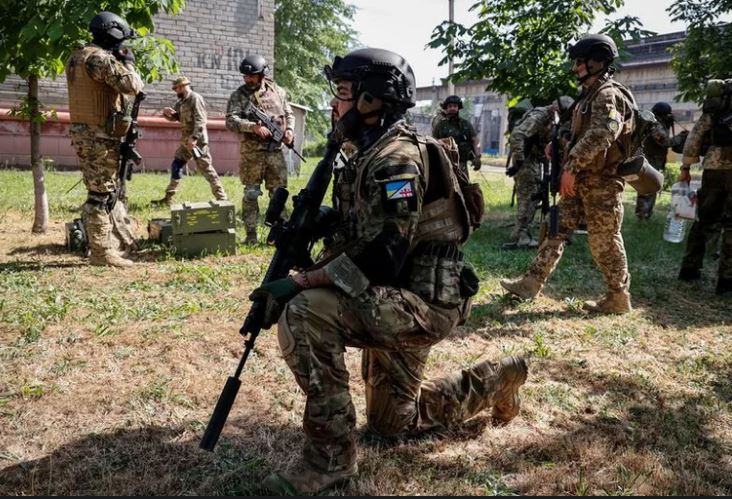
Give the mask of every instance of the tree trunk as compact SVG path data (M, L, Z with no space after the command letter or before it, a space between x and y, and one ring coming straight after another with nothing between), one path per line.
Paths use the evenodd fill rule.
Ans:
M41 160L40 149L41 128L42 118L40 114L38 95L38 77L34 75L28 77L28 99L30 115L31 162L34 184L35 213L32 233L45 233L47 229L49 215L47 194L45 185L44 168L43 164Z

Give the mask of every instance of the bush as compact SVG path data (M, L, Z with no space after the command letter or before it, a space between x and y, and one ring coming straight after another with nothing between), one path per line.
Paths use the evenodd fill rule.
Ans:
M680 163L673 162L675 163L667 163L664 172L663 170L664 178L663 191L670 190L672 185L676 182L680 174Z
M326 147L326 139L324 138L322 139L309 141L303 146L303 150L302 154L306 157L321 157L324 155Z

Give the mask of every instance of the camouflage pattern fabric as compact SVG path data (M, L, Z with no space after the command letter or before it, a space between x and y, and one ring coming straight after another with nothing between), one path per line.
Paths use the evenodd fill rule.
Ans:
M306 289L287 304L278 324L278 336L283 356L307 398L303 424L306 437L304 456L309 465L323 473L349 469L356 461L355 427L356 417L349 389L349 374L344 361L345 347L363 348L362 374L366 382L367 426L371 431L384 437L418 432L463 421L490 405L497 390L494 364L484 362L449 378L431 382L423 381L424 368L432 346L445 338L460 320L464 320L469 302L459 297L459 280L439 273L441 258L430 262L410 246L407 261L413 261L392 278L395 283L404 281L404 288L391 284L373 285L355 262L373 247L369 243L386 232L402 235L407 245L414 240L420 220L426 188L421 157L414 133L401 122L394 125L363 154L352 157L340 173L334 190L341 219L334 243L328 250L340 255L324 267L336 287ZM459 305L438 306L425 295L436 301L439 296L458 297ZM389 186L398 182L401 188ZM456 232L447 227L446 233Z
M697 270L702 269L707 242L719 233L720 223L723 230L718 272L719 278L732 279L732 170L705 169L702 176L702 185L698 192L697 205L697 218L694 222L689 233L685 255L682 262L682 268Z
M193 157L198 171L209 183L215 199L220 200L226 200L227 196L220 179L212 164L212 159L208 145L201 146L197 146L201 152L201 156L196 159L191 152L185 145L180 144L175 153L175 159L187 162ZM174 195L178 190L182 181L182 177L171 171L171 178L166 190L166 194Z
M531 199L539 192L542 174L542 166L541 162L544 155L544 147L551 139L552 116L549 111L548 107L538 107L533 109L515 126L509 138L511 154L513 163L523 161L524 163L514 177L516 191L517 207L516 224L511 235L511 240L517 241L522 234L528 236L529 225L533 220L539 202Z
M188 138L192 137L196 139L199 146L208 145L207 122L207 113L204 99L198 93L191 91L188 96L177 100L173 107L176 113L175 117L181 124L182 134L181 139L181 143L186 143Z
M653 127L649 135L645 140L643 144L643 152L651 165L659 171L665 170L667 159L667 153L670 146L670 129L658 121ZM657 197L657 193L643 195L637 195L635 212L639 219L646 219L651 218Z
M254 189L261 195L261 185L264 180L264 188L269 192L270 196L277 187L287 187L287 167L282 151L268 152L264 150L249 148L248 144L242 142L240 146L240 155L239 174L241 182L245 189L242 210L242 216L246 229L253 230L257 226L259 214L259 205L256 197L251 194Z
M713 124L712 115L704 112L692 129L687 138L684 146L682 163L690 165L699 163L701 150L705 135L711 132ZM732 170L732 147L722 147L711 145L704 157L702 167L706 170Z
M467 164L474 156L472 139L476 136L476 132L472 124L468 120L461 117L459 115L445 115L444 119L436 120L432 132L433 137L439 139L451 137L455 140L458 146L459 158L460 165L467 174Z

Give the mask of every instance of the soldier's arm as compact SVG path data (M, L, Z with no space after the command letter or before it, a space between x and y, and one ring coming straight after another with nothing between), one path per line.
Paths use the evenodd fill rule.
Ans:
M440 121L433 127L432 136L437 139L447 138L445 137L447 136L444 132L444 128L446 128L442 125L443 121Z
M132 64L126 65L116 59L112 54L107 53L101 54L91 55L87 60L86 67L88 72L92 79L105 83L120 93L126 95L135 95L143 89L143 82Z
M193 101L193 129L192 138L198 140L203 134L206 127L207 119L207 113L204 100L200 95L196 95Z
M285 129L288 129L294 132L295 122L295 116L291 106L287 99L286 94L284 90L278 87L282 102L285 116Z
M712 117L710 114L704 113L694 125L685 142L683 151L682 160L683 165L690 165L699 163L700 159L700 155L705 134L711 130L712 126Z
M541 134L546 126L545 121L540 113L534 112L529 115L514 128L509 138L509 142L513 163L525 160L525 147L526 141L537 134Z
M402 269L417 228L425 187L416 162L400 156L389 161L383 161L368 173L368 199L372 200L367 213L364 216L364 234L359 244L347 247L346 251L320 269L307 273L309 279L296 276L296 282L307 287L334 285L349 296L358 296L370 286L390 282Z
M225 117L225 127L231 131L238 132L245 132L252 133L254 127L258 124L242 117L244 110L244 106L242 101L238 95L239 91L237 90L231 95L227 105L227 109Z
M592 103L592 117L589 129L582 135L569 152L569 162L571 170L576 173L590 165L597 156L603 154L621 134L625 121L625 109L617 92L612 88L605 88L598 93Z
M657 122L653 127L651 131L650 135L653 139L659 146L666 147L670 147L670 138L669 134L667 130L664 126Z

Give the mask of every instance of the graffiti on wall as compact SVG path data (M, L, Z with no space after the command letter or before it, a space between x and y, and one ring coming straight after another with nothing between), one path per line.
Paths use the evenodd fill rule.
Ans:
M234 47L223 48L225 47L218 47L212 50L200 52L196 53L196 66L203 69L216 70L237 71L241 60L249 53L243 49Z

